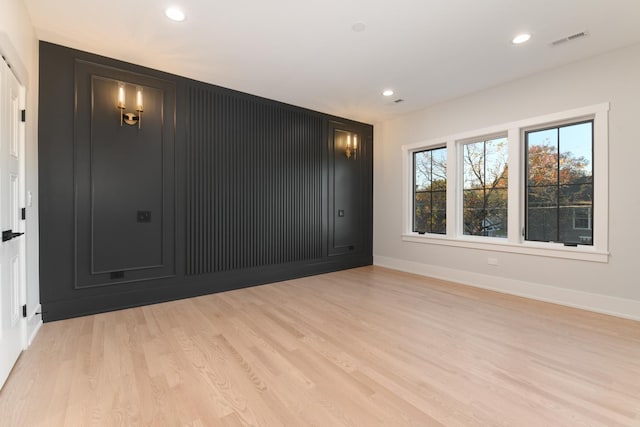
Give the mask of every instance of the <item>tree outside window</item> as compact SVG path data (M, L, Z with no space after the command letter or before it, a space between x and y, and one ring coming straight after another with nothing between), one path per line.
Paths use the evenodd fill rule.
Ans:
M463 231L465 235L471 235L507 238L508 162L508 149L506 136L492 139L464 144L463 149L463 175L464 179L463 194Z
M446 171L447 150L443 147L413 153L414 173L414 202L413 231L420 233L446 234L446 188L447 184Z
M593 245L593 162L593 121L588 121L526 132L526 160L527 174L526 217L525 240L588 244Z

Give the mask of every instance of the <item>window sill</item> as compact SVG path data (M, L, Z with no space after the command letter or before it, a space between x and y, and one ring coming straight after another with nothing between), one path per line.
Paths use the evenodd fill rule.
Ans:
M535 242L509 243L506 239L496 238L474 238L473 236L453 239L445 236L435 235L420 235L416 233L412 233L402 235L402 240L408 242L466 248L473 249L521 254L555 258L560 258L593 262L608 263L610 253L596 250L591 246L566 247L560 244L553 243Z

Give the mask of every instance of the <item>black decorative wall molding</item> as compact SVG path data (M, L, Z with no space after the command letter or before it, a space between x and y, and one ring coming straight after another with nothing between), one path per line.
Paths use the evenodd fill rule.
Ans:
M41 41L39 104L40 291L45 321L206 294L372 264L372 126L355 122ZM142 127L119 127L114 82L144 87L145 99ZM343 147L337 147L333 135L337 128L357 133L362 142L357 160L345 160Z
M75 103L74 121L76 126L74 142L75 160L74 166L75 210L75 288L105 286L171 276L175 275L175 207L174 138L175 86L172 82L85 61L77 60L75 64ZM125 81L129 88L142 87L145 101L144 125L138 126L121 125L117 106L118 84ZM142 222L137 218L140 211L148 213L149 220ZM128 105L135 101L135 91L129 90L130 95Z
M216 91L206 87L190 87L188 101L187 157L187 274L191 275L233 270L322 258L322 220L323 216L322 183L322 171L325 127L322 117Z
M361 221L367 218L362 215L371 203L371 181L372 171L370 165L372 150L372 138L365 128L348 122L332 120L329 122L328 141L328 152L330 153L328 165L328 181L330 186L329 191L328 210L329 214L328 255L333 256L351 253L361 253L370 249L367 243L367 228L362 226ZM355 136L360 143L356 154L347 159L345 140L340 134Z

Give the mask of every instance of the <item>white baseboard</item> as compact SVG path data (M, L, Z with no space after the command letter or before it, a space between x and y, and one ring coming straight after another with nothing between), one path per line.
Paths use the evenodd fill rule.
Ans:
M640 301L609 296L573 290L523 281L465 271L382 256L374 255L374 265L449 281L480 288L581 309L633 320L640 320Z
M41 306L39 303L27 317L27 348L31 345L35 337L43 324L42 318L40 314L36 315L36 313L41 313Z

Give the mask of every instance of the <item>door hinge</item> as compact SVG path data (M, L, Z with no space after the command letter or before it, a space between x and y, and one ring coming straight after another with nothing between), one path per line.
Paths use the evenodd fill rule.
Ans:
M26 304L22 306L22 312L23 318L26 318L27 316L27 306Z
M26 208L22 207L24 208L21 208L21 218L22 220L26 220Z
M22 110L21 111L21 122L25 122L26 120L26 110L24 109Z

